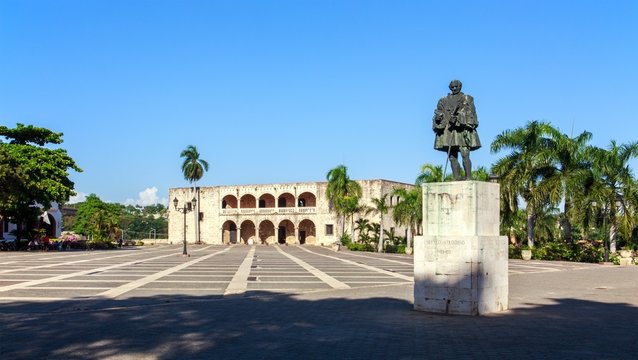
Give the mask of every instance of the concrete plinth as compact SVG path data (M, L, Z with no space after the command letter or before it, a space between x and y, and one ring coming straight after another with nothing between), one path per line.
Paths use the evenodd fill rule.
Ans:
M473 181L432 183L423 185L423 236L414 237L414 309L422 311L451 314L477 315L506 310L508 306L508 261L507 238L499 235L499 184Z

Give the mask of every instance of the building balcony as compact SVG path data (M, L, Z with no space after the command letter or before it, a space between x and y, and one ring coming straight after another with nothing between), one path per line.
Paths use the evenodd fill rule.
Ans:
M316 207L301 207L295 208L289 207L287 208L242 208L238 209L234 208L229 208L221 209L221 215L225 216L236 215L269 215L292 214L316 214Z

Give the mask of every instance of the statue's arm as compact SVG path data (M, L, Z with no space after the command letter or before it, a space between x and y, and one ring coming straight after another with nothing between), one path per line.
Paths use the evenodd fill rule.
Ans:
M439 100L439 101L433 115L432 126L434 132L436 133L440 133L444 131L446 126L444 119L444 115L443 105L441 100Z
M465 111L466 125L467 126L472 129L476 129L478 126L478 121L475 107L473 97L469 95L466 95L465 102L466 107Z

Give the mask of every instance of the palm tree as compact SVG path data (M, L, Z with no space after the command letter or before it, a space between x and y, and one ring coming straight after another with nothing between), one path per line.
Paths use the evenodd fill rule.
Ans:
M200 159L200 155L195 146L189 144L186 149L181 152L180 157L184 158L181 168L185 179L194 185L194 189L196 193L196 198L199 199L197 192L198 189L196 184L203 176L205 171L208 171L209 165L207 161ZM195 225L196 243L200 243L199 230L199 200L193 210L195 218Z
M491 171L500 177L502 200L505 206L502 211L512 214L518 210L518 196L522 197L526 203L527 229L527 243L532 248L534 244L534 225L537 215L543 206L547 204L547 194L538 190L539 184L543 179L551 175L553 169L551 159L546 156L547 150L551 147L552 143L548 136L559 132L549 124L545 122L532 121L527 123L525 127L520 127L513 130L507 130L497 136L491 145L491 152L495 153L510 148L511 153L500 159L493 166Z
M195 146L189 144L186 149L181 152L180 157L184 158L182 165L182 171L185 179L191 183L194 183L196 188L196 182L202 178L205 171L208 171L209 165L207 161L200 159L200 155Z
M638 142L633 142L628 144L618 145L612 140L608 149L593 148L589 153L593 160L593 169L596 180L601 184L592 196L603 210L603 216L609 221L609 252L615 252L617 244L616 236L620 227L625 232L624 237L629 239L634 220L633 216L638 205L638 189L632 172L628 165L629 160L638 156Z
M546 156L554 163L554 170L539 186L539 191L547 193L552 204L557 204L564 199L563 215L563 237L565 241L573 245L572 224L571 220L580 216L576 214L580 209L572 207L579 197L584 196L587 190L587 184L591 184L591 164L586 155L588 147L587 143L593 135L586 131L575 137L571 138L564 134L553 133L551 139L552 145L548 147Z
M345 227L346 217L352 218L356 212L360 209L358 202L362 194L361 186L355 181L349 179L346 166L339 165L328 172L326 177L328 181L326 192L326 196L330 201L337 215L341 217L341 223L342 227L341 236L345 234ZM351 233L355 232L351 225Z
M419 187L424 183L438 182L452 179L452 175L450 174L443 180L443 166L439 165L435 165L426 163L421 166L419 175L416 177L415 185Z
M379 239L377 248L377 252L383 252L384 246L384 231L383 227L384 219L384 215L388 213L389 207L386 201L388 195L387 193L378 198L372 198L371 200L374 208L370 208L372 213L378 213L380 216L380 222Z
M488 171L485 167L481 166L480 166L473 170L471 176L472 176L472 180L479 181L489 181L490 177L490 175Z
M407 239L407 248L411 248L412 239L417 233L419 226L422 222L423 217L422 212L422 191L420 187L415 187L410 189L400 188L395 188L392 194L400 197L398 203L394 206L393 213L393 219L397 224L405 226L409 228Z

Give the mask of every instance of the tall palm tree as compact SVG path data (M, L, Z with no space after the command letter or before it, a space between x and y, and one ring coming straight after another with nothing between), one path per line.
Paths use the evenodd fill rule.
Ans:
M507 130L497 136L491 145L491 152L494 153L508 149L512 152L500 159L493 166L491 171L499 176L501 185L501 195L504 206L503 211L514 215L518 208L518 196L522 197L526 203L527 229L527 242L531 248L534 244L534 225L537 215L542 207L547 204L547 194L538 190L539 184L543 179L550 175L553 169L551 159L546 156L547 149L551 147L552 143L548 137L559 132L547 122L532 121L527 123L525 127L520 127L513 130Z
M208 171L209 165L206 160L200 159L200 154L194 145L188 145L186 149L181 152L180 156L184 159L181 167L185 179L194 185L194 189L196 193L196 198L199 199L197 192L197 181L203 177L205 171ZM196 243L200 243L199 218L199 206L200 202L198 201L193 212L195 217L195 229Z
M395 188L393 191L393 195L399 196L399 200L393 209L393 219L397 224L405 226L409 228L407 236L407 248L411 248L412 240L413 236L417 234L419 226L422 222L423 217L422 204L422 191L420 187L415 187L410 189L400 188Z
M188 145L186 149L181 152L180 157L184 158L181 168L185 179L191 183L194 183L196 188L196 182L202 178L205 171L208 171L209 165L207 161L200 159L200 155L196 147L192 145Z
M373 213L378 213L380 217L379 241L377 248L377 252L383 252L384 246L384 226L383 228L384 220L384 216L388 213L389 209L389 205L387 203L387 198L388 194L387 193L378 198L373 198L371 199L373 206L371 209Z
M549 195L551 204L557 204L562 200L564 201L563 208L563 237L566 242L573 244L572 227L571 219L578 218L580 209L573 207L574 203L579 201L575 198L584 196L592 178L591 163L586 155L589 148L587 144L593 135L586 131L572 138L560 133L552 133L550 139L552 144L546 149L549 160L553 162L554 171L539 184L539 191L544 192Z
M635 178L628 164L629 160L638 156L638 142L633 142L626 144L619 145L612 140L608 149L595 148L590 151L593 161L593 168L595 179L601 183L596 192L592 195L593 199L598 199L597 203L604 209L603 214L609 223L609 252L615 252L617 244L616 236L620 227L625 230L625 239L630 236L636 208L638 207L638 191Z
M347 173L347 167L344 165L338 165L327 173L326 177L328 181L326 192L326 196L330 200L332 207L340 218L342 227L341 236L345 233L345 224L347 215L351 217L358 211L359 207L358 203L362 193L361 186L356 182L350 179Z

